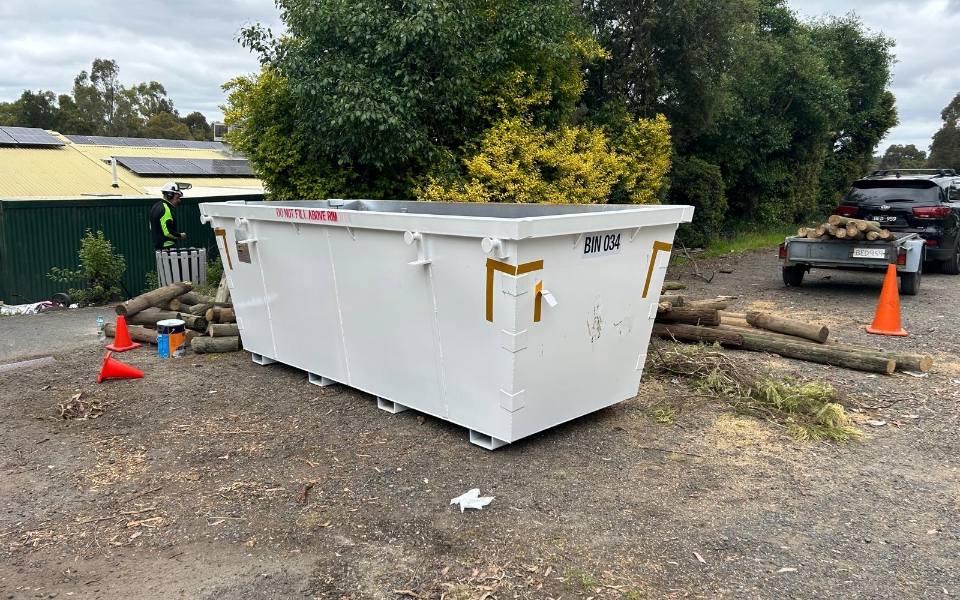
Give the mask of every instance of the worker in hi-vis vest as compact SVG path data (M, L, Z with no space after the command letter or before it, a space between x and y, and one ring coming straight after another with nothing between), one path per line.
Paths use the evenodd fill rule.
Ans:
M156 250L173 248L178 241L185 239L186 234L178 231L172 208L178 205L183 194L177 183L170 182L164 185L161 189L163 199L155 204L150 210L150 223L153 245Z

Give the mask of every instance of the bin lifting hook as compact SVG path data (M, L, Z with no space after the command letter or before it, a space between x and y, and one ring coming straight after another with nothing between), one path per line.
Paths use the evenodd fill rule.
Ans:
M413 262L408 263L408 265L415 266L428 265L432 263L432 260L426 258L426 254L425 243L422 234L418 232L412 232L408 231L404 233L404 240L407 245L411 245L416 244L417 248L417 260Z
M486 237L481 240L481 247L485 253L493 253L497 258L504 259L509 257L504 244L499 238L491 237Z

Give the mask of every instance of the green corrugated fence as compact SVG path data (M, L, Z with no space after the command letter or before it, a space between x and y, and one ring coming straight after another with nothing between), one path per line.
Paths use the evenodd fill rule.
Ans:
M115 247L115 251L125 257L127 268L122 280L124 285L133 295L144 291L146 273L156 271L156 262L149 229L149 211L159 198L148 197L136 198L99 197L61 200L8 199L0 201L0 301L11 304L50 300L55 293L66 292L69 285L55 282L46 276L54 266L74 270L78 269L80 242L87 229L103 232ZM185 196L174 210L179 228L188 234L183 246L207 248L208 260L218 256L212 228L200 222L199 203L204 202L220 202L230 200L263 201L263 195L191 198Z

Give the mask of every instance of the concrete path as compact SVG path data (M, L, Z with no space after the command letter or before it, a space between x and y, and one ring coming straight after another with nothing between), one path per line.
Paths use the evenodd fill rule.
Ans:
M34 315L0 316L0 365L45 356L56 356L63 353L97 346L96 324L98 315L103 315L106 322L114 321L116 317L113 305L93 308L55 310Z

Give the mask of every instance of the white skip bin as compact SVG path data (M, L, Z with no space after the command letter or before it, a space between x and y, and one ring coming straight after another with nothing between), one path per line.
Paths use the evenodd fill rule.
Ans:
M320 202L235 202L200 204L202 219L214 227L244 346L261 365L279 361L306 371L310 382L320 385L341 383L377 396L379 406L393 413L412 408L469 428L471 441L490 450L621 401L636 396L677 224L692 220L692 206L464 204L389 201L333 200Z

